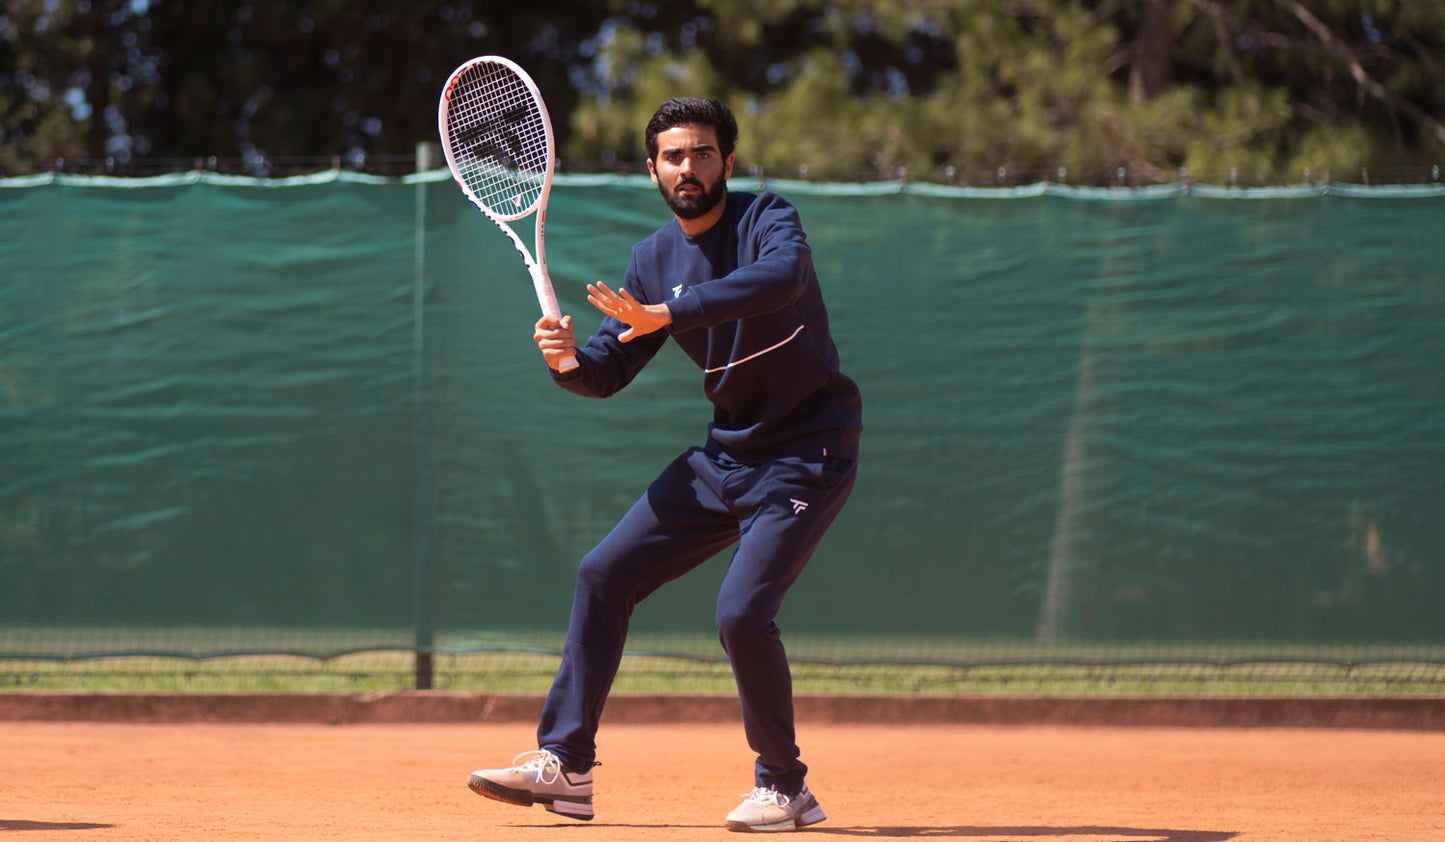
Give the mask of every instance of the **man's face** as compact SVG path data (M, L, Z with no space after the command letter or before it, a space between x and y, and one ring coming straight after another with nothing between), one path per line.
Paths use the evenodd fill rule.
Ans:
M698 219L716 208L726 195L726 179L731 173L734 156L723 157L718 147L715 132L710 126L684 125L665 130L657 135L658 152L655 160L648 160L648 166L653 182L657 185L669 207L678 218L686 220Z

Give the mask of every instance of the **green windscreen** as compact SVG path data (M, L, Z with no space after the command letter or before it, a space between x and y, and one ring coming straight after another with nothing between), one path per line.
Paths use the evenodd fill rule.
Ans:
M1065 658L1082 651L1146 660L1197 659L1233 651L1445 660L1445 190L1335 187L1251 192L1202 188L961 190L892 184L855 189L771 181L802 213L845 370L862 388L866 429L856 491L778 618L792 653L836 659L963 661L990 645L998 659ZM675 454L702 441L710 414L695 366L668 347L630 388L608 401L581 400L552 385L530 336L539 310L520 256L440 172L400 181L330 176L275 182L184 177L139 181L52 177L0 186L0 657L66 657L132 653L331 652L376 648L471 649L560 643L577 563ZM547 217L546 256L563 308L586 334L600 319L584 300L587 281L620 279L632 245L669 218L646 179L558 179ZM726 554L643 602L633 619L634 646L685 655L707 646Z

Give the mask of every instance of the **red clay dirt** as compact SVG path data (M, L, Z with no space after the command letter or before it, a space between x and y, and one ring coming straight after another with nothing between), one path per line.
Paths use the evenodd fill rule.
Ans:
M0 721L0 833L7 839L52 842L155 840L561 840L572 842L739 839L722 828L723 817L751 786L751 757L736 723L603 724L594 822L581 823L476 797L464 784L468 771L503 764L533 745L533 726L522 722L379 724L160 723ZM959 839L977 842L1408 842L1445 839L1445 732L1358 729L826 724L801 723L799 734L811 786L830 818L802 832L805 839Z

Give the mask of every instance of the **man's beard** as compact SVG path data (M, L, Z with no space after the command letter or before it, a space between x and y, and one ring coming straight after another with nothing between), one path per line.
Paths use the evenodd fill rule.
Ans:
M680 179L674 183L672 191L659 184L659 189L672 212L680 219L691 220L704 216L712 210L724 199L726 192L726 177L721 177L711 189L706 188L697 179ZM691 184L700 188L701 192L695 195L678 195L675 190L685 184Z

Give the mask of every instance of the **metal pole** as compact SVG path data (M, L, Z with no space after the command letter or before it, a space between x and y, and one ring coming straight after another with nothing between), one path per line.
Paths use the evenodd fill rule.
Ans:
M413 436L414 470L413 517L413 591L415 666L415 689L424 690L433 688L433 649L435 641L432 607L430 530L431 526L431 410L426 382L425 333L426 226L427 220L426 183L419 181L415 184L416 207L413 300ZM436 143L417 143L415 154L415 166L418 173L429 171L439 165L440 150Z

